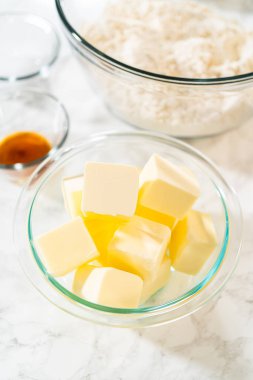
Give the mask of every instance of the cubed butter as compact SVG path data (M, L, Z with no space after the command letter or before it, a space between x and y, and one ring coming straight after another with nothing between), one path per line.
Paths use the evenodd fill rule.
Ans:
M138 216L133 216L129 221L125 223L117 229L108 247L107 260L108 264L114 267L134 273L145 279L155 277L159 267L165 255L170 239L171 233L169 227Z
M139 208L143 207L144 208L153 210L166 216L172 218L170 223L174 223L173 219L182 219L184 217L200 194L199 186L195 178L191 172L173 164L156 154L153 154L143 169L140 175Z
M125 217L115 216L110 216L94 214L89 214L83 217L83 220L88 230L94 241L101 256L105 257L107 253L107 249L108 245L117 229L121 225L129 219Z
M136 209L138 193L139 179L139 170L135 167L129 165L106 163L90 162L85 165L84 176L84 184L82 202L82 213L93 213L116 216L118 215L127 216L132 216Z
M115 268L106 267L104 268L95 268L89 275L82 289L82 296L87 300L94 303L117 308L134 308L139 305L142 291L143 283L142 279L138 276Z
M217 245L217 239L215 229L210 215L202 212L191 210L185 218L177 224L173 232L170 247L171 258L173 267L177 270L187 274L194 275L198 273Z
M149 208L143 206L138 202L137 204L136 215L149 219L158 223L168 226L172 231L175 226L177 222L177 219L169 215L162 213L156 211Z
M147 279L143 284L143 289L141 299L141 303L143 303L158 291L166 285L168 281L170 276L171 271L170 273L171 262L169 257L165 256L159 268L155 278L151 279Z
M77 269L74 276L72 287L73 292L78 295L81 296L82 288L85 282L89 275L94 269L99 267L103 267L102 261L99 259L97 259L82 265L79 267Z
M64 201L65 207L69 215L73 218L77 216L82 216L81 207L82 194L84 181L83 176L74 176L76 177L72 177L64 178L62 181L62 190Z
M171 270L170 275L168 281L166 285L161 292L161 294L162 298L167 300L170 301L181 296L193 288L196 283L194 283L194 277L190 275L180 272L173 270Z
M81 265L98 257L99 253L90 235L81 218L77 217L71 221L47 233L40 236L35 240L35 244L44 263L46 268L51 275L56 276L62 276L72 271Z

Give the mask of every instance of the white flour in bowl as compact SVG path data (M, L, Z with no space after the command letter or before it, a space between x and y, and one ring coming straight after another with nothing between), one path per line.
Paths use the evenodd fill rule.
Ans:
M120 61L140 69L166 75L193 78L212 78L237 75L253 71L253 33L245 28L238 21L228 18L211 8L194 1L142 0L128 0L109 4L95 24L88 26L83 35L88 41L100 50Z
M112 57L131 66L144 70L165 75L189 78L216 78L248 73L253 71L253 32L249 30L240 22L222 14L215 9L194 1L156 0L131 0L125 1L121 0L115 3L108 3L97 21L84 27L83 36L95 47ZM251 117L253 112L252 106L247 98L250 89L246 89L247 95L232 88L227 91L210 91L207 87L198 91L180 86L145 81L139 78L134 84L111 77L104 78L101 74L100 82L106 82L104 88L104 96L111 109L121 117L131 123L141 127L161 130L174 135L183 136L205 135L219 132L237 125Z

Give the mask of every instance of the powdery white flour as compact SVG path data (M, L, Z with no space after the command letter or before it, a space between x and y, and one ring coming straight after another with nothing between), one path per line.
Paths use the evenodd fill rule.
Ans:
M109 3L96 22L86 25L83 31L84 37L97 48L116 59L137 68L156 73L173 76L191 78L216 78L253 72L253 33L245 28L243 24L226 16L215 9L194 1L156 0L133 0L121 1L114 3ZM130 84L120 82L118 78L105 78L100 77L101 81L106 81L106 98L110 97L110 107L123 118L132 123L142 127L160 130L179 136L212 134L234 126L252 115L252 107L241 93L234 91L216 92L203 89L198 93L193 89L188 89L167 84L145 83L141 80Z
M143 0L127 0L108 5L97 22L87 28L84 34L86 39L99 49L118 60L138 68L157 73L175 76L197 78L210 78L226 76L231 76L253 71L253 33L244 28L239 22L226 17L215 10L202 4L193 1Z

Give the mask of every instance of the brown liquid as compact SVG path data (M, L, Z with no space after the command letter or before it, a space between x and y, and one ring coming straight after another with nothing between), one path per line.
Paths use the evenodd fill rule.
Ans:
M46 138L39 134L34 132L18 132L5 137L0 143L0 164L7 165L12 165L18 163L27 163L41 158L47 154L51 149L51 145Z

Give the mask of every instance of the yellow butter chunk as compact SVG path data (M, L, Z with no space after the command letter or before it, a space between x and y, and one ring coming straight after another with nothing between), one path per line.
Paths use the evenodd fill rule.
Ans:
M77 217L71 221L47 233L40 236L35 240L35 244L44 263L48 272L54 276L62 276L70 272L85 263L98 257L99 253L90 235L81 218Z
M84 214L88 212L106 215L110 215L114 216L118 215L127 216L132 216L136 210L139 182L139 170L135 167L129 165L105 163L90 162L85 165L84 174L84 184L82 202L82 211Z
M143 289L141 299L141 303L143 303L160 289L164 287L167 283L169 279L170 275L170 271L171 263L170 258L165 256L159 268L155 277L155 278L144 281L143 285Z
M103 265L101 259L97 259L82 265L78 268L77 269L74 276L72 287L73 292L78 295L81 296L81 294L82 288L85 282L89 275L95 268L102 267Z
M191 172L173 164L158 155L153 154L143 169L140 176L139 206L149 209L176 219L182 219L191 207L200 194L199 186L195 178Z
M63 194L65 207L68 213L71 217L82 216L81 208L81 204L83 187L83 183L84 181L83 176L74 176L76 177L72 177L64 178L62 182L62 192Z
M171 233L168 227L138 216L133 216L129 221L125 223L117 229L108 247L107 260L108 264L114 267L134 273L145 279L155 276L164 256L170 240Z
M139 305L142 291L143 283L142 279L138 276L115 268L106 267L104 268L95 268L89 275L82 289L82 297L93 303L99 304L111 307L122 308L134 308Z
M108 245L112 238L115 232L119 227L121 225L129 219L123 217L109 216L94 214L88 213L83 218L84 223L93 239L93 240L96 245L98 250L103 257L105 257L107 253L107 249Z
M197 274L214 250L217 244L216 232L210 215L202 212L191 210L185 218L177 224L173 232L170 247L171 258L173 267L177 270L192 275Z
M151 209L143 206L138 202L137 204L136 215L152 220L158 223L163 224L167 226L172 230L175 226L177 222L177 219L169 215L164 214Z
M169 301L174 299L182 295L187 292L194 287L194 277L190 275L177 271L170 271L170 275L168 281L166 285L162 291L162 297L167 298L165 299Z

